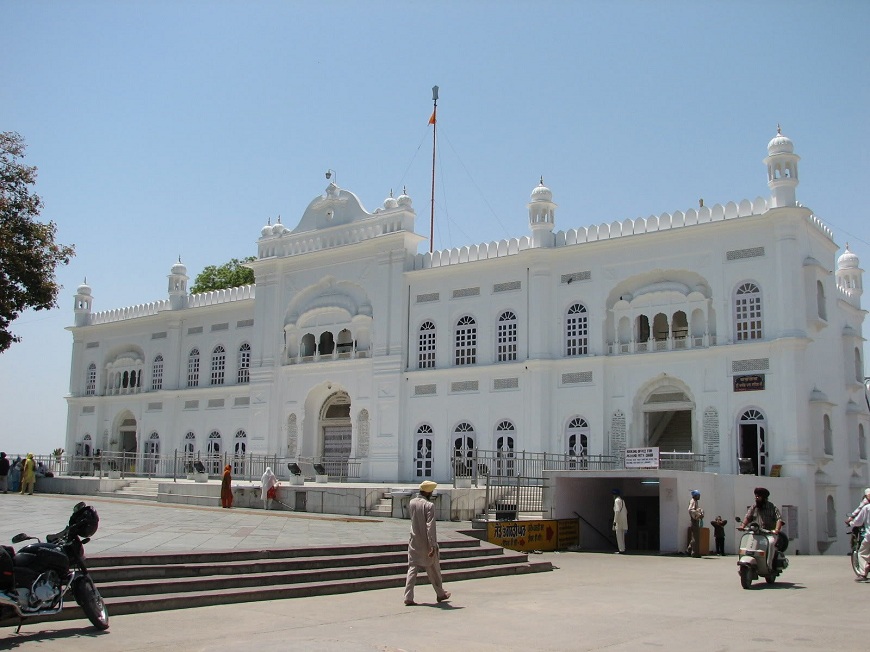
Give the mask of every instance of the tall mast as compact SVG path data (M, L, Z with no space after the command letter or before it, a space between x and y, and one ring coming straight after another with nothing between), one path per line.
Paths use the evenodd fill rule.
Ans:
M437 119L436 121L438 93L439 88L437 85L432 87L433 105L433 112L429 122L433 127L433 143L432 166L431 204L430 217L430 239L429 252L433 253L434 231L434 204L435 182L436 146L436 141Z

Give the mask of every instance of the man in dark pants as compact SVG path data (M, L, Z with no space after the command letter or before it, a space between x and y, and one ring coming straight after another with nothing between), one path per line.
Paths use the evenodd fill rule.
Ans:
M700 506L700 492L692 489L691 494L692 498L688 508L691 524L690 540L688 546L687 553L693 557L697 558L701 558L700 547L700 529L704 513Z
M710 522L714 529L714 536L716 548L716 554L723 557L725 554L724 548L725 542L725 532L724 528L726 521L722 519L721 515L717 515L716 519Z

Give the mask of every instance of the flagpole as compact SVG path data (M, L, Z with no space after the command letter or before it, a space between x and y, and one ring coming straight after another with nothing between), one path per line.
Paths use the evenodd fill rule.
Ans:
M436 146L436 139L437 121L436 116L437 112L438 86L432 87L433 103L433 113L430 122L433 127L433 144L432 167L431 202L430 217L430 241L429 252L433 254L434 230L434 204L435 182Z

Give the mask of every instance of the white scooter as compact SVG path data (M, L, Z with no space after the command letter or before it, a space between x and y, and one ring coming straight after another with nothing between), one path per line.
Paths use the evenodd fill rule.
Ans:
M738 570L742 587L746 590L750 588L753 581L762 576L768 584L774 583L776 579L788 566L788 560L785 556L784 551L777 551L776 546L778 536L775 532L762 529L758 523L751 523L745 528L737 528L744 531L740 544L738 560ZM742 518L736 517L737 523L742 523Z

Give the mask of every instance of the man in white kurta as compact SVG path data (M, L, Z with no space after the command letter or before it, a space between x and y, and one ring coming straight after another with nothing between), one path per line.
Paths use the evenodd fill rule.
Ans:
M864 526L864 535L858 553L861 567L863 571L862 575L857 578L856 581L866 581L870 572L870 503L863 506L852 520L852 525L857 527Z
M435 510L430 498L438 484L431 481L424 481L420 486L420 495L410 500L409 509L411 527L408 551L408 568L403 602L408 606L415 605L414 596L414 589L419 569L424 568L428 578L435 591L438 603L448 600L451 594L443 590L440 566L440 556L437 542Z
M625 551L625 533L628 527L627 509L619 489L613 489L614 501L613 510L614 514L613 523L613 529L616 535L618 550L615 552L622 555Z

